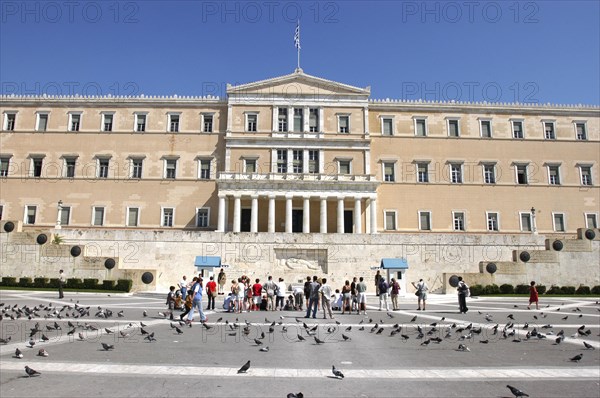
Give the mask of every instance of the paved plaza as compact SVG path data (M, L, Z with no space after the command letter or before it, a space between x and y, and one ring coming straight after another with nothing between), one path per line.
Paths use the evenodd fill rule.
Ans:
M4 311L0 322L2 339L9 340L0 346L0 393L1 397L185 397L285 397L290 393L302 392L305 397L513 397L506 384L517 387L533 397L600 397L600 306L597 298L556 298L542 297L539 310L527 310L527 298L469 298L469 313L459 315L456 295L430 295L427 311L417 311L414 296L402 299L399 312L378 311L377 296L368 296L367 316L334 313L335 319L323 319L321 310L315 319L306 319L300 311L253 312L238 314L209 310L207 328L195 321L191 328L158 315L166 308L164 295L67 293L61 301L55 292L0 291ZM13 319L24 306L39 307L35 315ZM89 316L73 318L76 304L83 313L89 306ZM25 365L40 372L40 376L26 377ZM40 330L33 338L34 346L30 347L30 333L37 322ZM112 317L96 317L98 311L112 310ZM252 363L246 374L237 372L248 360ZM344 379L333 376L332 365L344 374ZM154 334L155 341L149 341L141 330ZM51 314L67 305L59 318ZM565 338L557 344L556 339L562 329ZM42 348L49 354L46 358L37 354ZM17 348L22 352L23 358L14 357ZM105 351L101 343L115 346ZM570 359L583 353L580 361ZM62 329L53 330L56 322Z

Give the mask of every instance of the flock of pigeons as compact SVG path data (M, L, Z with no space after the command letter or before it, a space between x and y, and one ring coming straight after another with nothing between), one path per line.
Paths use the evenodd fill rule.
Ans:
M76 336L82 342L86 337L83 331L91 331L101 334L115 334L114 330L107 328L101 330L90 322L79 323L79 319L90 316L91 307L77 304L57 307L51 304L30 307L26 305L20 307L16 304L12 306L0 302L0 321L8 318L12 320L44 318L48 321L43 327L37 322L30 330L28 348L33 348L37 340L43 342L51 340L44 334L63 329L57 319L64 325L65 317L68 328L67 336ZM468 352L472 350L465 343L472 340L484 330L483 326L475 327L472 322L468 325L443 324L445 317L428 325L428 331L416 323L419 316L415 315L406 325L396 323L391 326L390 337L398 335L405 341L416 333L416 339L421 341L420 346L426 347L430 344L441 344L444 340L455 339L460 341L457 351ZM530 328L528 321L521 325L515 325L514 314L509 314L507 323L502 328L498 322L486 331L498 336L498 340L509 340L516 342L532 339L552 339L555 345L560 345L566 338L589 337L592 331L584 325L578 328L575 334L567 337L562 329L556 334L552 331L541 331L554 328L549 324L542 325L538 331L536 327ZM323 327L329 336L343 329L342 323L308 325L302 319L296 318L297 324L302 326L296 336L298 342L306 341L307 337L312 337L318 346L327 342L319 338L319 328ZM269 346L263 347L263 340L266 336L259 324L254 325L246 320L242 324L237 317L234 322L225 321L224 326L229 335L236 336L240 330L246 336L251 335L251 327L256 326L261 332L253 341L261 352L269 352ZM118 332L118 337L125 339L138 332L149 342L157 341L154 333L143 328L148 327L144 322L130 323ZM377 323L371 318L367 322L365 318L358 323L357 331L365 331L368 326L371 334L382 335L387 325L382 318ZM191 323L187 324L182 321L174 322L172 313L158 312L158 318L171 318L170 327L179 335L184 333L183 329L185 325L192 327ZM277 326L281 326L281 333L288 333L288 328L283 323L282 315L279 322L272 322L265 318L269 334L274 333ZM98 318L109 318L114 316L114 311L98 306L94 316ZM528 394L508 384L507 387L515 397L528 397ZM348 335L352 330L352 326L347 326L341 334L342 341L352 340ZM26 377L33 377L42 374L28 366L25 366ZM333 378L344 379L344 373L332 365ZM250 359L236 372L240 374L247 373L251 365ZM114 345L101 342L101 349L105 351L114 350ZM574 363L583 360L583 352L568 359ZM287 394L287 398L303 398L303 392ZM494 321L492 315L480 313L488 324ZM49 357L48 352L44 348L40 348L37 355L41 357ZM21 359L25 356L20 349L16 348L14 358ZM594 350L594 346L583 340L583 349ZM542 312L533 316L535 321L548 316ZM12 340L10 335L7 339L0 338L0 344L7 344ZM215 327L203 322L201 326L208 330ZM388 318L393 319L397 315L387 312ZM487 344L489 340L480 339L478 343ZM119 311L117 317L124 317L124 311ZM147 318L148 314L144 309L142 316ZM223 319L219 318L215 325L220 324ZM582 312L577 307L573 312ZM568 320L568 314L561 319Z

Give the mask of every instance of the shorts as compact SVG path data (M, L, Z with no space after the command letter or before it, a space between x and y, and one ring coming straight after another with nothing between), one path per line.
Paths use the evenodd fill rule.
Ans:
M358 303L366 303L366 294L365 292L362 292L358 293Z
M260 305L259 304L261 303L262 299L260 296L253 296L253 300L254 304Z
M427 300L427 292L422 292L420 296L419 295L419 299L423 300Z
M343 298L344 296L344 300L349 299L350 299L351 295L350 293L344 293Z

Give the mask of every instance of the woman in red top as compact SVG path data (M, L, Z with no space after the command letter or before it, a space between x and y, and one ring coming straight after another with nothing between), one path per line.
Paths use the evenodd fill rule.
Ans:
M260 278L256 278L254 286L253 284L252 286L253 301L252 310L258 311L260 309L262 290L262 285L258 282L260 282Z
M535 281L531 281L530 286L530 293L529 304L527 308L530 309L531 304L534 303L536 304L536 309L539 309L538 300L538 294L537 290L535 286L536 282Z
M217 294L217 286L213 276L210 276L209 281L206 285L206 289L208 300L207 310L214 310L215 308L215 298Z

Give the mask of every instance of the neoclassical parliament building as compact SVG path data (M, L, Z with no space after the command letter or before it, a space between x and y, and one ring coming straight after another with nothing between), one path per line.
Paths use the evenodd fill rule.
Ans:
M227 87L227 98L164 96L110 97L1 96L2 131L0 138L0 215L3 220L18 220L24 228L50 228L86 230L187 231L230 233L393 235L478 234L575 234L578 228L598 228L600 200L600 108L596 106L536 104L383 100L370 98L370 90L312 76L299 69L290 74L261 81Z

